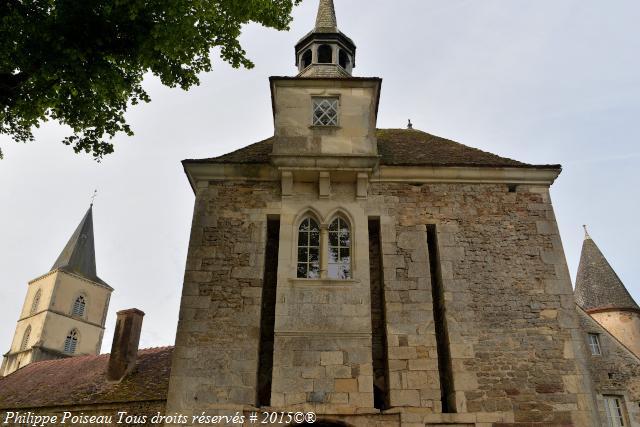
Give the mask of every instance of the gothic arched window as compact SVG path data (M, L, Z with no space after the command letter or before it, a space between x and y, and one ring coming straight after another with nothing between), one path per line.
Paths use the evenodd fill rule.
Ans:
M341 217L337 217L329 226L328 265L328 277L332 279L351 279L351 235L348 222Z
M37 311L41 297L41 291L39 288L33 299L32 304L30 311L30 314L34 314Z
M312 53L311 49L307 49L303 54L301 58L301 69L304 69L311 65L312 61Z
M74 354L76 350L77 345L79 338L79 334L77 330L73 328L68 334L65 341L64 348L64 352L70 354Z
M85 298L82 296L78 296L75 301L73 306L72 313L73 316L82 317L84 316L86 303L85 302Z
M333 63L333 50L331 46L329 45L321 45L318 49L318 63L325 64L329 64Z
M23 336L20 347L20 351L23 351L27 349L29 342L31 331L31 326L28 326Z
M299 227L298 234L297 278L320 278L320 229L317 222L313 219L307 216L302 222Z

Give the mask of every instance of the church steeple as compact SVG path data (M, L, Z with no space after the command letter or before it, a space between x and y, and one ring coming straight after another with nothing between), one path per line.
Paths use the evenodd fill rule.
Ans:
M85 278L100 283L104 283L98 278L96 270L95 250L93 224L93 203L89 208L54 264L51 269L52 271L58 269L81 276Z
M91 205L55 262L49 272L29 282L26 296L10 349L4 356L0 370L0 377L8 375L30 363L78 355L99 354L101 346L110 298L113 289L96 275L96 266L93 221L93 205Z
M355 59L356 47L353 41L338 29L335 8L333 0L320 0L316 21L315 28L298 42L295 48L296 54L296 65L299 71L298 77L314 77L343 78L350 77L355 66Z

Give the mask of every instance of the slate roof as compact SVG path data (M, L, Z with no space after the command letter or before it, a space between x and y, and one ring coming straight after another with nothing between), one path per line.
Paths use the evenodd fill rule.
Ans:
M109 355L78 356L69 358L32 363L5 377L0 379L0 409L8 409L114 403L126 402L166 400L167 394L173 347L140 349L134 371L118 384L108 383L106 379L106 372Z
M51 271L58 269L72 273L101 284L109 286L97 276L96 268L95 249L92 212L92 205L91 205L52 267Z
M321 32L337 31L337 21L334 4L333 0L320 0L316 21L315 30Z
M414 129L377 129L377 135L380 164L388 166L412 166L435 167L440 166L459 167L499 167L561 169L561 165L532 165L496 155ZM185 160L183 164L198 163L210 163L261 164L269 163L273 145L272 137L227 154L213 158L194 160Z
M611 308L620 309L631 309L640 310L640 308L628 291L621 280L591 237L587 234L583 243L581 258L576 279L575 298L578 305L586 311Z

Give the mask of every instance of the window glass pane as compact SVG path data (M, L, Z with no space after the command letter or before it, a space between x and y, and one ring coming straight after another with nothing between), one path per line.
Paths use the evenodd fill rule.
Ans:
M311 263L313 264L310 264L310 268L307 277L311 279L316 279L320 277L320 269L319 264L315 263Z
M306 262L308 261L309 249L306 247L299 247L298 252L298 262Z
M319 265L319 248L310 248L309 251L309 261L312 263L318 263Z
M297 277L300 278L306 278L307 276L307 264L298 264L297 273Z
M309 241L310 246L314 246L319 247L320 245L320 236L319 232L312 232L310 235L310 243Z
M301 246L307 246L308 244L308 238L309 234L301 231L300 233L299 231L298 241L298 245Z
M338 98L313 98L313 125L320 126L336 126L338 123Z

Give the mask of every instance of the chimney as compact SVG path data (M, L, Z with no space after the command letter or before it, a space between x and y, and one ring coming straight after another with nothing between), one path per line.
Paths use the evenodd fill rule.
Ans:
M135 366L137 357L139 343L143 318L145 313L135 308L117 312L117 321L107 371L107 380L115 382L119 382L128 374L132 371Z

